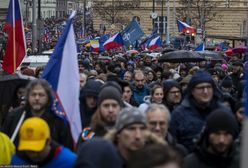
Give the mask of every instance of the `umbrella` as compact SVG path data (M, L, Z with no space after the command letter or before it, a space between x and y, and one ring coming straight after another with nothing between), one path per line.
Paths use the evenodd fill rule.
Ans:
M0 105L8 105L14 102L13 98L15 97L15 93L18 87L23 86L27 85L29 81L35 79L34 77L31 77L24 75L16 73L14 74L6 74L2 73L1 75L0 73Z
M206 51L202 51L196 52L208 60L223 60L224 59L221 55L221 53L212 51L210 51L204 50Z
M162 50L162 54L167 53L172 51L176 51L176 49L171 48L167 48Z
M195 62L206 61L206 59L201 56L197 53L193 51L183 50L177 50L179 51L174 51L163 54L159 59L159 62L172 62L176 63L183 62Z
M129 50L125 52L127 53L125 54L138 54L140 52L136 50Z
M242 54L247 52L248 50L248 48L245 46L238 46L240 47L236 47L232 49L233 53Z

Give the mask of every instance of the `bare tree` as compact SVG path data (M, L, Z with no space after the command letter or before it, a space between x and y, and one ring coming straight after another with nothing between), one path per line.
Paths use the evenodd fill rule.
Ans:
M221 22L221 20L223 16L222 15L218 15L217 16L218 12L217 8L221 6L220 2L215 1L211 0L179 0L179 4L182 6L177 9L177 18L179 18L187 22L192 25L197 27L201 27L204 31L207 27L208 29L212 29L214 28L207 24L205 24L211 21L216 21Z
M132 10L139 8L140 4L140 0L93 0L93 7L94 13L97 13L101 18L103 20L110 24L122 24L120 25L126 24L131 20L127 17L125 16L132 14Z

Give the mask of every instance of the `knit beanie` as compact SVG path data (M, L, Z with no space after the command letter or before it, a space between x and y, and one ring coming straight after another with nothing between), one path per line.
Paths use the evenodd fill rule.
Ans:
M232 135L234 139L237 138L238 132L238 124L233 114L225 109L218 109L211 112L211 114L207 117L206 124L206 131L207 135L220 131L226 131Z
M113 86L105 86L107 87L103 87L99 94L98 99L98 106L100 106L103 101L107 99L112 99L117 101L122 108L124 105L123 101L122 100L122 96L119 90Z
M215 88L216 87L214 81L211 76L207 71L202 70L198 70L192 77L188 85L188 91L191 92L194 87L198 84L203 83L208 83L212 84L213 88Z
M221 86L225 88L231 88L233 84L232 78L229 76L228 76L221 81Z
M115 127L117 131L118 132L122 131L121 130L129 125L136 123L140 123L145 125L146 127L147 122L145 114L138 109L139 108L133 107L127 107L123 109L122 109L118 115L117 114L117 118L116 122Z

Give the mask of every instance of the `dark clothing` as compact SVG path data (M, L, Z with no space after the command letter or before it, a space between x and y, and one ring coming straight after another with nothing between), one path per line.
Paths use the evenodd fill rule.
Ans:
M86 142L81 145L78 151L78 156L75 167L77 168L81 168L85 167L90 168L121 168L123 163L119 155L117 150L114 145L110 142L106 140L104 140L100 138L95 138L91 140Z
M85 102L85 100L83 100L80 104L80 111L81 115L79 116L81 116L82 128L83 129L90 126L91 120L91 119L97 108L98 107L92 108L88 108Z
M147 86L145 86L141 89L136 88L138 87L133 86L132 88L133 94L132 96L135 102L139 105L143 103L144 103L144 97L148 95L149 95L149 90Z
M211 112L216 109L220 108L224 108L228 110L230 110L226 108L220 103L219 103L217 98L213 98L209 105L206 106L206 107L198 105L197 104L194 100L193 97L189 98L190 97L185 97L183 101L172 113L169 129L173 137L177 139L178 143L183 145L187 148L189 152L192 152L194 148L196 142L206 122L206 118L210 112Z
M50 130L52 139L60 144L65 146L71 149L73 149L73 141L71 133L69 126L69 123L56 115L54 112L50 111L46 111L41 117L43 119L48 123ZM16 109L11 112L9 112L3 126L3 132L7 134L10 138L11 137L22 115L24 111L24 108L20 108ZM33 117L30 111L26 110L26 114L24 120L28 118ZM19 140L19 137L18 134L14 142L14 143L17 148Z
M40 163L34 162L28 158L25 152L18 152L13 156L11 161L11 165L37 165L37 163L39 167L48 168L53 168L57 166L58 166L61 168L69 168L73 167L76 160L76 155L68 149L58 145L56 143L52 143L51 146L51 150L46 159Z
M239 152L238 148L235 143L231 148L229 152L226 156L223 156L212 153L209 152L207 148L206 142L204 141L200 146L196 148L195 152L189 155L185 158L184 167L185 168L239 168Z
M166 138L165 137L166 142L170 145L169 146L179 153L182 157L182 158L186 156L188 153L187 149L182 145L177 143L175 139L176 138L172 138L174 137L168 132Z

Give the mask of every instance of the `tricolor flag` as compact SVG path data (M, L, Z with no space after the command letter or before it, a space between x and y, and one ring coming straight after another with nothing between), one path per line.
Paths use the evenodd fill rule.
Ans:
M124 42L120 33L118 33L116 34L107 40L103 45L106 50L108 50L120 47L124 45Z
M7 18L6 23L4 27L4 31L8 34L8 37L6 47L5 54L3 58L3 62L2 66L3 70L9 73L14 73L17 68L21 63L26 54L26 45L24 31L23 22L21 12L20 4L19 0L10 0L9 6L7 14Z
M100 49L99 40L90 40L91 50L93 52L99 52Z
M54 97L56 98L54 102L58 102L57 103L56 109L65 114L67 119L69 122L73 138L76 143L77 139L82 130L81 125L80 113L79 106L79 93L80 89L79 84L79 73L77 55L77 51L74 31L72 22L76 12L74 11L69 18L62 34L55 47L55 49L47 65L46 66L42 77L48 81L51 85L54 92Z
M155 38L154 37L151 41L150 39L149 42L147 46L147 47L149 50L153 50L162 46L162 44L160 36L159 36Z
M204 51L205 49L205 45L206 44L202 43L201 44L197 46L194 50L195 51Z
M179 32L188 33L196 33L196 29L195 28L191 26L186 23L179 20L177 20L177 23Z

